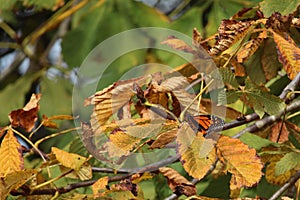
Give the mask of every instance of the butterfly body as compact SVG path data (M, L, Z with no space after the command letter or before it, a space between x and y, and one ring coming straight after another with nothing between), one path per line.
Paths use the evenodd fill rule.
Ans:
M222 126L224 124L224 120L214 115L199 115L195 116L188 116L188 122L193 130L197 132L201 132L204 135L209 134L212 129L215 128Z

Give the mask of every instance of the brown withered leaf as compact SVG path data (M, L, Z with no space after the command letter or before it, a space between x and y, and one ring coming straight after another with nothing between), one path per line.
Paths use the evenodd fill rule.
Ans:
M12 126L15 127L20 127L24 128L27 132L30 132L34 127L35 123L38 118L38 117L37 113L39 109L39 105L38 103L41 97L41 94L32 94L30 101L27 103L23 109L20 109L12 111L9 115L9 118Z
M7 134L5 135L0 148L0 177L6 176L9 173L16 172L20 171L24 169L24 161L22 153L22 149L21 145L18 141L13 132L11 129L8 129Z
M137 196L138 196L138 189L139 191L138 185L131 182L132 181L128 179L124 179L126 180L122 180L120 183L116 184L113 184L110 188L110 190L115 191L130 191L133 196L134 196L133 198ZM132 198L131 196L130 200ZM130 198L125 198L128 199Z
M58 124L53 120L73 120L74 118L73 116L67 115L57 115L49 117L48 117L45 115L43 115L43 122L42 122L44 126L49 128L53 128L57 129L58 128Z
M151 144L150 148L152 149L157 148L161 148L166 147L164 146L170 143L175 140L178 130L176 127L175 129L174 129L164 132L157 137L155 141Z
M258 183L262 176L262 171L263 165L260 159L256 154L255 149L251 149L246 145L239 140L240 139L231 138L227 136L221 136L217 143L217 153L220 161L226 165L226 170L232 174L230 185L230 189L233 190L243 187L250 187Z
M106 123L109 118L121 108L126 104L127 104L134 94L133 88L133 84L135 83L140 86L141 86L147 83L150 77L150 75L127 80L122 80L118 81L106 88L101 91L97 92L89 98L85 99L84 104L86 106L90 105L94 105L93 112L91 116L91 124L94 132L96 133L101 132L101 126Z
M167 167L161 167L160 169L159 167L159 172L168 179L168 185L173 192L174 193L178 195L184 194L185 195L189 197L189 196L196 195L196 187L189 181L175 170L171 168Z
M219 54L229 48L243 37L244 37L249 33L252 22L250 21L242 21L230 20L224 19L226 20L222 20L221 24L218 30L218 34L216 40L216 44L209 50L209 54L213 56Z
M143 181L144 180L148 180L153 178L153 176L150 172L146 172L142 174L140 174L138 173L131 176L131 182L135 184L137 184Z
M300 49L293 43L295 42L289 42L292 40L290 37L289 41L285 39L285 38L273 31L273 38L277 46L278 52L279 61L282 63L285 70L289 78L289 79L293 80L295 77L300 71ZM284 35L287 36L287 34Z
M237 57L237 61L240 63L242 63L248 58L252 55L254 54L254 53L262 43L267 37L267 32L264 28L263 31L259 33L259 35L251 40L244 44L240 51L238 52Z
M272 126L271 131L269 136L269 140L273 142L284 143L284 142L290 140L288 139L289 133L288 129L287 131L286 123L282 123L284 122L281 120L276 123L276 124Z
M183 41L179 39L174 36L169 36L167 39L162 42L161 43L161 44L165 44L176 50L183 51L189 53L194 53L194 52L193 48Z

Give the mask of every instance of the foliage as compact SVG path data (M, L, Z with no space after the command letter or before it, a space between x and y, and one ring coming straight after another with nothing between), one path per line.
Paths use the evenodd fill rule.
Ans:
M293 1L290 5L280 1L264 0L258 4L248 1L231 1L226 5L220 1L190 2L191 8L171 23L171 18L184 11L186 5L181 3L169 16L138 2L117 0L109 1L51 1L47 4L43 1L33 0L29 1L0 1L1 14L4 19L0 23L5 39L0 45L3 49L1 58L12 52L16 54L13 63L4 70L0 77L1 87L0 98L3 105L0 112L0 123L4 125L0 130L1 143L0 152L0 199L20 196L28 198L63 199L137 199L164 198L173 193L172 198L185 196L200 199L249 197L276 198L283 197L286 188L299 187L300 167L299 149L300 145L299 89L300 77L299 58L299 1ZM69 122L79 116L71 116L72 77L76 76L76 69L95 45L112 35L126 30L143 26L167 27L193 34L192 46L174 36L170 36L160 43L193 56L194 60L190 63L182 63L182 60L159 51L145 49L130 53L119 59L106 71L98 92L88 97L81 103L92 108L89 121L82 121L80 127L73 127ZM165 63L174 66L173 70L155 73L125 80L118 80L127 69L145 62ZM49 58L51 49L61 38L61 58L54 61ZM225 123L218 117L210 115L212 104L226 110ZM197 65L203 58L204 50L218 69ZM211 188L219 179L225 194L217 194ZM27 59L30 63L22 74L19 65ZM272 196L260 188L271 188L278 191ZM150 155L165 156L160 161ZM215 95L216 102L210 99L209 95ZM151 164L141 165L149 159ZM153 191L161 191L156 197ZM30 17L25 17L27 9L29 13ZM193 87L195 94L188 90ZM16 20L22 18L22 24ZM34 23L29 23L37 16ZM122 167L129 165L133 168Z

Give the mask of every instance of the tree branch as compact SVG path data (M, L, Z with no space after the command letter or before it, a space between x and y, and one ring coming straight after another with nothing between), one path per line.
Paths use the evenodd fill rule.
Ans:
M295 184L296 182L300 177L300 170L298 171L290 178L288 182L284 184L281 188L270 197L269 200L275 200L279 198L281 194L291 186Z
M238 138L240 137L247 132L253 133L266 126L267 125L271 124L276 121L280 119L282 115L283 115L287 112L289 112L300 109L300 101L296 101L286 107L286 109L283 109L280 113L276 115L272 115L264 118L256 122L250 126L244 129L232 137L234 138Z
M57 188L43 189L39 189L31 191L12 191L11 194L16 196L19 195L25 196L34 195L53 195L57 193L61 194L66 193L78 188L85 187L89 186L95 183L98 180L88 180L90 181L85 181L77 183L74 183L63 187ZM129 177L134 174L147 172L156 171L161 167L165 166L174 162L178 160L179 156L177 156L179 155L173 156L161 161L147 165L143 167L137 168L131 170L127 169L121 169L117 171L125 174L109 177L108 183L109 182L113 182L117 181L122 180ZM106 168L93 168L93 171L104 172L112 172Z

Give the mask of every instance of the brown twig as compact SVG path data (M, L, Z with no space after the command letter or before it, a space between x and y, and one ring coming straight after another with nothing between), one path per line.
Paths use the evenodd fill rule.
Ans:
M286 183L269 198L269 200L275 200L279 198L282 193L288 189L288 188L296 183L296 181L300 179L300 170L298 171L291 177L287 183Z
M170 157L164 160L144 166L145 167L136 168L131 170L127 169L121 169L116 171L119 173L125 173L127 174L118 175L110 177L109 178L108 182L113 182L122 180L129 177L134 174L147 172L156 171L161 167L165 166L174 162L178 160L179 156L175 155L177 156ZM31 191L12 191L11 194L14 195L20 195L24 196L33 195L53 195L57 193L62 194L66 193L78 188L85 187L89 186L95 183L98 180L88 180L90 181L85 181L77 183L74 183L63 187L57 188L43 189L39 189ZM104 173L110 172L108 169L102 168L93 168L93 171L106 172Z

